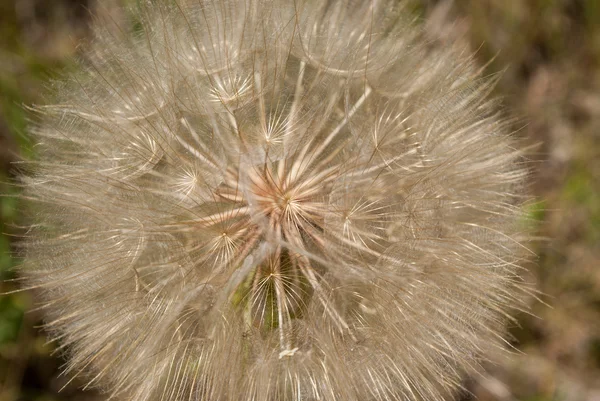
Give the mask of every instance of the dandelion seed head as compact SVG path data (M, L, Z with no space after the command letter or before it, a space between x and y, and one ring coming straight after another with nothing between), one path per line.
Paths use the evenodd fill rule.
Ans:
M57 104L38 108L43 120L35 131L40 157L22 179L37 220L26 241L23 274L41 293L49 332L59 341L68 358L65 372L105 391L109 400L443 400L458 390L464 374L478 370L483 357L499 349L510 309L519 306L525 291L517 273L525 259L520 207L525 176L518 145L489 95L494 79L480 77L471 58L455 48L439 49L425 41L403 1L269 1L256 0L180 1L142 6L132 13L142 28L123 34L99 27L79 71L57 86Z

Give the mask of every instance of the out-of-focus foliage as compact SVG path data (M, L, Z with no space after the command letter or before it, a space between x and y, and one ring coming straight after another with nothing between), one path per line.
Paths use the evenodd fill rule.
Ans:
M530 207L529 214L537 223L540 240L535 250L540 256L537 264L530 266L529 275L544 295L540 296L549 306L535 302L531 311L538 317L522 314L519 327L513 328L514 346L522 352L491 367L487 376L471 378L466 384L479 400L561 401L598 401L600 397L600 217L600 1L594 0L423 0L423 11L433 36L455 35L468 40L489 72L505 71L497 89L510 113L522 118L513 128L537 146L531 153L534 169L532 194L539 200ZM0 193L6 195L15 191L3 183L10 180L10 170L18 167L17 161L31 151L25 138L27 114L21 104L37 102L48 76L56 73L76 50L76 41L85 36L90 4L83 0L0 0ZM27 400L84 400L76 385L58 393L65 380L56 378L61 361L50 357L54 345L46 345L43 334L33 326L40 323L37 312L23 313L33 307L29 292L0 296L0 401ZM14 198L2 196L0 202L0 279L12 279L11 267L18 262L11 257L22 231L17 227L19 206ZM0 292L15 290L16 284L0 283ZM116 1L102 2L103 13Z
M531 216L537 220L540 240L535 250L539 257L538 264L531 266L530 273L547 305L534 303L531 311L536 317L521 315L520 326L513 330L515 346L523 352L491 369L489 377L474 379L471 388L479 400L566 401L600 401L600 262L600 2L593 0L456 0L450 8L448 19L454 32L464 33L474 48L479 48L479 59L485 63L493 59L487 68L491 72L506 69L497 90L512 114L523 117L520 134L539 145L532 154L535 169L532 192L541 203L531 210Z
M26 133L29 115L23 105L39 101L48 79L58 73L65 65L66 61L76 50L76 42L86 34L89 13L87 1L77 0L44 1L40 0L0 0L0 271L0 293L9 293L0 297L0 401L27 400L55 400L82 399L76 388L57 394L63 383L57 377L61 361L51 356L54 346L47 344L43 333L35 327L41 323L40 318L36 312L31 311L33 303L30 292L11 293L18 288L12 269L17 262L16 253L18 237L25 233L19 227L19 204L16 197L17 189L10 184L21 159L30 157L32 151Z

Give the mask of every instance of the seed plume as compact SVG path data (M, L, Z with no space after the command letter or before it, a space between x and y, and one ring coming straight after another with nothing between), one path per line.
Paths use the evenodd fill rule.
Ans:
M460 388L463 375L478 370L483 357L500 348L510 309L520 306L524 290L517 273L525 258L520 207L525 176L520 150L494 100L487 99L495 79L481 77L471 57L455 47L440 48L424 39L405 1L371 0L178 0L148 3L130 11L134 23L130 33L98 26L76 73L57 84L54 104L36 107L42 118L34 132L39 160L32 162L22 179L35 221L27 236L22 273L30 286L38 288L49 331L67 357L66 373L104 391L107 399L145 401L444 400Z

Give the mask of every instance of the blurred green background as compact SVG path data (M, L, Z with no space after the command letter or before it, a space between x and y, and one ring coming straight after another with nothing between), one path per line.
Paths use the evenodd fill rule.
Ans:
M529 155L534 170L530 194L537 200L528 210L535 223L537 240L530 245L540 257L528 267L526 279L536 284L546 305L532 300L532 315L520 314L519 325L511 329L517 351L512 357L489 364L486 375L466 379L463 399L514 401L600 401L600 0L421 0L423 17L432 36L468 42L489 73L505 71L495 93L503 99L509 115L520 117L514 128L530 144L537 145ZM113 19L119 18L119 6L129 0L102 0L99 8L94 0L0 0L0 195L0 294L18 289L13 269L17 263L18 237L25 232L19 225L19 204L14 196L16 189L8 184L19 167L18 162L31 156L31 145L27 140L27 113L23 105L39 102L50 79L69 66L80 41L88 36L91 14L109 15ZM31 293L19 292L0 296L0 401L101 400L101 396L91 391L81 392L82 383L75 382L60 391L69 378L59 377L62 359L52 354L57 345L47 344Z

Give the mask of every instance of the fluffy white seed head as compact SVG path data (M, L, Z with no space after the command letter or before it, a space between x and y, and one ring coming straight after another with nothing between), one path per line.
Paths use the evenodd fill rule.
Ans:
M519 205L525 172L506 124L486 97L494 82L479 78L471 59L454 49L437 49L423 40L401 1L303 0L202 0L144 6L134 14L138 28L129 34L100 29L79 72L58 87L58 104L39 108L45 118L35 133L40 159L23 179L36 219L26 244L25 274L32 285L40 288L49 329L68 355L67 371L106 391L108 398L139 401L440 400L457 390L463 373L477 368L482 357L500 346L508 309L517 305L523 292L516 272L523 259Z

